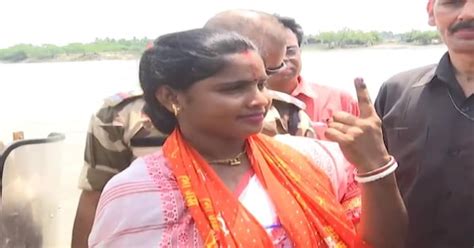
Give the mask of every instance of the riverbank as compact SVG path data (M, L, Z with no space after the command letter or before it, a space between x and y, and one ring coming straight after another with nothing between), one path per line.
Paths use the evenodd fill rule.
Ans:
M119 52L101 52L83 53L61 54L48 57L36 58L34 57L15 60L0 60L0 63L32 63L55 62L66 62L89 61L114 60L137 60L141 57L141 52L121 51ZM344 50L367 49L403 49L424 48L444 46L442 44L424 45L417 45L406 43L382 43L377 45L367 46L361 46L341 47L329 48L325 45L315 44L304 45L302 48L303 51L325 51Z
M412 49L423 48L436 47L443 46L443 44L436 44L420 45L409 43L404 43L388 42L386 43L382 43L369 46L357 46L335 47L328 47L327 45L317 44L311 44L305 45L302 47L303 51L306 50L315 50L320 51L331 50L342 50L365 49Z
M24 60L12 62L2 61L4 63L31 63L54 62L67 62L90 61L113 60L135 60L139 58L140 54L136 53L124 52L108 52L106 53L95 53L73 54L60 54L56 56L48 58L28 58Z

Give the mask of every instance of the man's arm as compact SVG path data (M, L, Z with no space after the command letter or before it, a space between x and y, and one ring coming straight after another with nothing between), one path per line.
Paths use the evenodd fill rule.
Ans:
M79 248L88 247L88 237L92 227L98 202L102 191L106 183L116 174L125 168L129 165L133 157L131 150L123 142L123 135L124 133L123 126L114 124L114 120L117 113L113 108L102 108L92 118L89 125L85 149L85 163L80 177L79 186L83 191L80 197L72 233L72 248Z
M73 229L72 241L71 248L88 248L88 237L93 225L96 210L101 193L97 191L89 191L83 190L80 197L75 219Z

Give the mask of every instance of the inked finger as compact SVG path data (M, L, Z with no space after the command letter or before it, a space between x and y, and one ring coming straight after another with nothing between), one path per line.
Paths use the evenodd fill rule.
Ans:
M360 112L360 117L365 118L369 117L375 113L375 110L373 105L366 85L363 79L361 78L355 78L354 81Z

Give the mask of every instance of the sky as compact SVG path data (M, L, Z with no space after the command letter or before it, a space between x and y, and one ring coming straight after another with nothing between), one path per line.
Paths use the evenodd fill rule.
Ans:
M427 0L308 0L304 1L300 0L203 0L195 1L173 0L136 0L130 1L114 0L0 0L0 49L19 43L28 43L37 45L46 43L62 45L74 42L90 42L98 38L140 38L144 37L153 38L165 33L200 27L205 23L208 18L221 11L234 8L253 9L293 17L300 23L307 34L315 34L322 31L333 31L346 28L368 31L374 30L381 31L406 32L414 29L423 30L433 30L428 26L425 8Z

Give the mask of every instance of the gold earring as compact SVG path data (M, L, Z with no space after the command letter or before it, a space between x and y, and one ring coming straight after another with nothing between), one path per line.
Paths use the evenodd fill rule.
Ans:
M179 114L180 108L174 104L172 104L172 108L175 116L177 116Z

